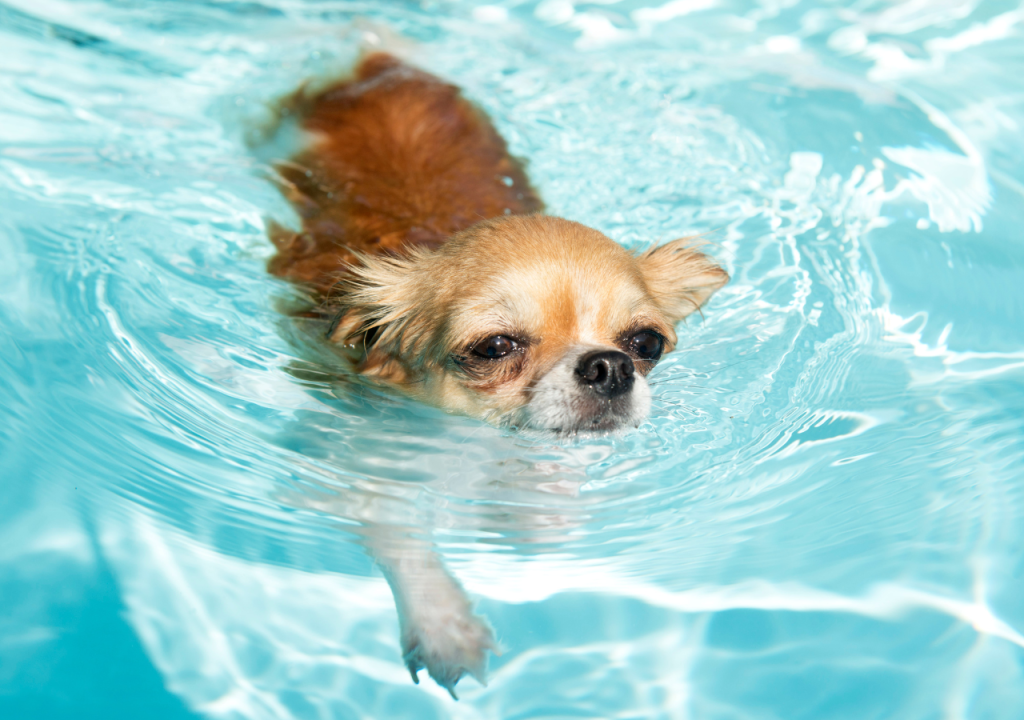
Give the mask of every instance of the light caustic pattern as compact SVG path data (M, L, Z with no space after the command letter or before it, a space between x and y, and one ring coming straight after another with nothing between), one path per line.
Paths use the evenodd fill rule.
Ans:
M32 3L7 0L0 7L0 547L0 705L23 717L67 716L67 707L146 708L148 717L273 718L577 717L724 718L1019 718L1024 716L1024 292L1024 132L1024 9L1010 2L908 0L889 2L507 2ZM306 80L337 77L367 45L394 48L459 85L490 114L555 214L586 222L632 248L699 234L734 278L681 332L680 348L651 375L655 410L637 433L565 443L498 430L386 395L344 376L308 333L281 314L294 291L265 274L267 219L296 222L271 180L273 102ZM388 588L356 540L362 526L385 521L427 533L501 638L487 688L464 679L457 704L431 682L413 686L400 662L397 621ZM105 647L119 680L96 673L94 648Z

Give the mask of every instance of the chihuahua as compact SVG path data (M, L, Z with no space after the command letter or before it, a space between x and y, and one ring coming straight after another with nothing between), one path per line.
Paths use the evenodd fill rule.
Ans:
M639 426L651 407L647 374L676 344L675 324L702 306L728 279L727 273L684 238L635 255L599 232L576 222L542 214L542 202L488 118L461 95L458 88L382 52L364 56L351 78L316 94L298 94L290 107L308 139L302 151L278 167L287 196L302 218L301 232L270 228L278 253L270 260L269 272L303 285L314 294L322 315L333 319L326 337L362 373L428 403L492 423L568 434ZM451 692L465 671L483 680L485 650L496 647L489 626L472 612L463 590L428 547L408 533L378 527L367 530L367 546L384 570L398 605L406 663L415 681L421 667Z

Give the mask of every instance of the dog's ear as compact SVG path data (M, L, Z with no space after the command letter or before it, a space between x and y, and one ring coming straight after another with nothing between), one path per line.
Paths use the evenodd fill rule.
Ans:
M332 292L333 302L339 311L328 333L329 340L346 346L360 355L360 368L363 373L395 375L391 380L402 381L397 375L409 375L417 361L425 360L432 326L425 310L433 306L433 285L429 280L430 252L425 250L411 250L400 256L362 256L357 263L349 267Z
M696 249L692 238L682 238L644 252L636 259L650 293L674 323L700 308L712 294L728 282L729 276L725 271L705 255Z

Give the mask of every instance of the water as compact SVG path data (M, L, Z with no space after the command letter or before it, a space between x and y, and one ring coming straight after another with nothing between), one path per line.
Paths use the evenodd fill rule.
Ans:
M86 2L3 0L0 14L0 716L7 718L922 718L1024 718L1024 244L1024 5L994 0L819 1L517 2ZM445 415L342 377L306 331L281 315L294 292L265 274L267 218L295 222L267 175L272 102L308 79L336 76L371 41L406 47L418 64L458 83L492 116L554 213L586 222L631 247L702 233L735 279L680 331L680 348L653 373L654 413L637 433L561 444ZM397 621L386 584L355 538L371 517L422 528L493 625L503 646L486 688L463 679L458 704L429 680L413 686L400 662Z

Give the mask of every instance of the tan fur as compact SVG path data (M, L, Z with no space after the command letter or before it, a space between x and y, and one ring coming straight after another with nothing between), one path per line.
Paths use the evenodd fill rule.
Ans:
M548 216L512 216L481 223L456 235L434 252L412 251L399 258L365 256L339 289L342 318L330 339L360 350L365 332L372 327L378 333L361 361L360 370L405 389L428 403L495 421L509 420L529 398L529 389L569 348L581 344L617 348L630 330L654 329L666 339L666 353L677 343L673 325L700 306L729 276L682 240L636 257L599 232L575 222ZM454 368L452 357L467 353L475 342L493 335L509 335L529 341L515 372L472 378ZM651 369L637 364L642 373Z

